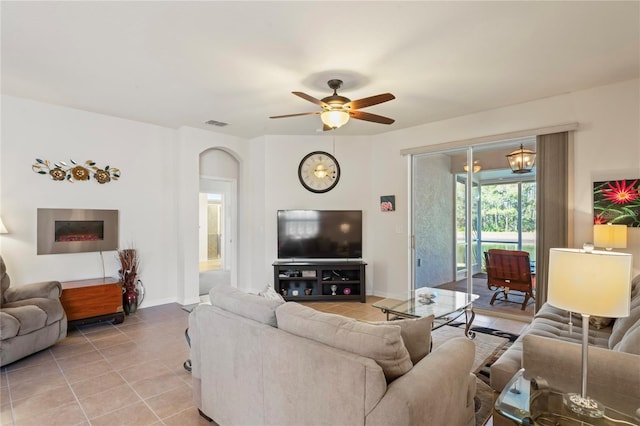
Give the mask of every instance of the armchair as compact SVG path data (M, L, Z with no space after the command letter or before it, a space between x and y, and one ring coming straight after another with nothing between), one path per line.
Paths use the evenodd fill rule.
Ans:
M51 281L10 287L10 279L3 259L0 255L0 367L13 362L31 354L47 348L65 337L67 333L67 318L59 298L62 292L60 281Z
M493 305L496 300L503 300L508 302L521 303L507 299L510 291L515 291L522 292L524 299L521 305L523 311L526 307L529 299L535 300L529 255L527 252L495 249L491 249L485 253L487 276L487 285L490 290L495 290L492 298L489 304Z

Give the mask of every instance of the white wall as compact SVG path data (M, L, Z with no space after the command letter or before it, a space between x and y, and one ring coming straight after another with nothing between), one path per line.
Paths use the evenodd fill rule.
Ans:
M120 210L121 243L133 242L142 254L143 279L148 290L144 306L171 301L190 304L198 299L198 198L200 153L211 148L222 148L238 160L239 255L232 279L240 288L259 290L272 281L272 263L276 257L276 210L281 209L360 209L364 211L364 257L367 262L367 292L382 296L405 297L409 284L408 160L399 154L402 149L571 122L581 123L575 134L574 211L575 246L591 239L592 185L593 180L640 177L640 81L635 80L494 110L371 137L343 137L338 132L313 136L263 136L249 141L189 127L176 130L9 97L2 96L2 138L0 142L0 215L12 234L0 236L0 248L15 283L55 278L61 280L93 277L101 275L100 256L93 254L35 256L35 216L37 207L115 208ZM29 170L37 157L53 160L90 160L122 168L122 180L106 184L53 182ZM324 194L308 193L298 182L297 167L303 156L316 149L335 153L342 170L341 181L332 191ZM634 266L640 270L640 228L629 229L629 251L634 254ZM396 195L396 212L380 213L379 196ZM118 271L113 257L106 253L107 275Z
M407 160L400 157L400 149L423 146L577 121L581 126L575 133L574 155L575 159L574 176L574 246L581 247L583 242L592 241L592 181L601 179L632 178L640 177L640 85L638 79L489 111L380 135L375 141L375 147L371 169L376 171L373 177L377 191L396 195L399 210L408 210L408 205L402 206L402 201L407 199ZM376 268L376 294L397 297L405 296L409 282L408 256L409 238L408 232L392 235L390 229L406 229L408 222L406 214L393 216L374 216L374 229L387 229L386 238L393 244L375 244L369 258ZM628 251L634 255L634 267L640 270L640 228L628 228Z
M139 250L141 259L141 277L146 288L144 306L175 300L176 266L175 197L173 181L178 173L170 164L169 150L174 141L175 131L161 127L7 96L2 96L2 118L0 178L2 200L1 209L2 219L12 233L0 237L2 243L1 250L13 283L18 284L54 279L59 281L102 277L101 256L97 253L36 255L36 208L90 208L119 210L119 239L121 248L133 247ZM121 179L100 185L96 181L76 182L52 181L49 176L36 174L30 169L36 158L56 162L73 160L82 163L90 159L101 165L121 168ZM106 276L116 276L118 268L115 251L104 253Z
M250 249L251 243L245 230L249 224L246 211L250 211L252 205L250 179L249 173L251 169L247 164L248 152L248 142L242 139L207 131L182 126L177 132L178 142L175 147L173 166L178 173L175 183L177 187L177 226L178 232L177 247L177 283L178 287L177 302L182 303L196 303L199 299L198 244L199 237L198 222L198 199L200 176L199 162L201 153L213 148L224 150L238 161L238 209L240 213L238 228L238 255L235 264L230 265L232 285L244 288L250 274L252 262L246 251Z
M277 258L277 210L296 209L339 210L363 210L363 260L368 261L376 231L372 226L373 206L379 209L377 201L373 200L370 161L373 140L369 137L355 137L323 136L266 136L263 143L266 168L264 176L264 204L262 228L265 236L262 260L256 256L256 262L263 268L255 274L262 279L262 286L269 284L273 285L273 263ZM314 151L325 151L333 155L340 165L341 175L338 183L331 191L324 193L313 193L305 189L300 183L297 172L299 164L305 155ZM367 267L367 291L372 292L373 273L371 267Z

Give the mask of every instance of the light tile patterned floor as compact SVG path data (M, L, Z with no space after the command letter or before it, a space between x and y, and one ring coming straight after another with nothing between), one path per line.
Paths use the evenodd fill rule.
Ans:
M191 376L183 367L183 362L190 356L184 334L187 324L187 314L177 303L139 310L126 318L124 324L116 325L105 323L83 326L70 332L67 338L49 349L14 363L2 369L0 376L0 425L211 425L199 416L191 397Z
M183 334L188 324L187 313L176 303L139 310L126 318L124 324L116 325L105 323L84 326L70 332L67 338L53 347L14 363L0 370L0 425L137 425L212 425L200 417L192 401L191 375L183 369L183 362L189 357L188 346ZM319 310L337 313L364 320L384 320L385 316L370 305L381 298L369 297L366 304L355 302L322 302L308 304ZM474 324L520 333L526 325L520 322L477 315Z

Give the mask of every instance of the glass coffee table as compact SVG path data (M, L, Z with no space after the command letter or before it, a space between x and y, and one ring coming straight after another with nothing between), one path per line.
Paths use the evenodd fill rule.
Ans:
M404 318L420 318L432 315L435 317L433 329L436 329L450 323L464 315L465 319L465 336L471 339L475 338L475 333L470 330L472 324L475 317L472 303L480 297L474 294L442 289L423 287L415 290L414 297L408 300L388 299L384 299L377 302L371 306L382 310L387 316L387 320L397 317Z
M529 380L525 378L524 369L520 369L510 381L496 400L495 410L518 425L531 426L535 425L592 426L613 426L640 425L640 418L636 418L609 408L605 406L604 417L598 418L590 418L576 414L564 406L562 392L550 388L543 379Z

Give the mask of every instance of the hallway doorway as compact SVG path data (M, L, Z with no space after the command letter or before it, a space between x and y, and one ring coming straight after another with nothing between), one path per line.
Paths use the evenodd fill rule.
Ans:
M222 234L224 227L224 217L223 194L217 193L200 193L200 216L199 220L201 232L199 244L199 272L222 269L222 243L224 239Z
M211 288L218 284L235 285L237 274L236 268L237 262L237 238L238 196L237 192L239 171L239 163L234 156L222 149L209 149L200 154L199 213L198 264L199 274L199 296L208 295Z

